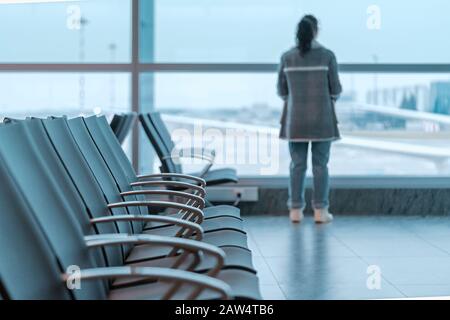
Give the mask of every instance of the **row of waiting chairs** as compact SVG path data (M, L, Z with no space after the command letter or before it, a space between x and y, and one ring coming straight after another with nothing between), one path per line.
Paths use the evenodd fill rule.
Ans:
M104 116L83 118L57 118L16 120L6 119L0 127L0 295L2 299L231 299L261 299L257 274L252 263L252 254L247 245L247 238L238 209L228 206L206 206L205 180L199 177L175 173L166 173L137 176Z
M116 137L120 144L123 144L129 133L133 127L135 123L137 118L136 113L132 112L127 113L115 114L112 119L110 123L111 128L116 136Z
M237 183L238 181L236 170L232 168L212 169L216 155L215 150L211 150L204 148L197 149L193 148L183 149L177 147L171 138L170 133L159 112L152 112L145 114L140 114L139 119L143 129L160 160L161 164L160 171L168 173L183 173L183 169L180 163L180 158L197 158L205 161L206 165L200 172L188 173L191 175L202 177L206 182L208 186L213 186L230 183ZM135 122L136 117L136 113L126 113L122 114L115 114L110 124L119 141L123 141L131 130Z

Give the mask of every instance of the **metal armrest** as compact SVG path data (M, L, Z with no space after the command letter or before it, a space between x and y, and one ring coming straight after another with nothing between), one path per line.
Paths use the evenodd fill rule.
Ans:
M187 183L183 182L171 181L143 181L141 182L135 182L130 184L131 187L137 187L154 186L158 186L175 187L184 189L188 190L190 189L196 192L200 196L204 198L206 194L206 192L204 188L200 186Z
M158 201L130 201L128 202L124 202L118 203L108 204L109 209L119 208L134 207L139 207L143 206L148 207L169 208L178 209L182 211L186 211L187 213L191 213L192 217L188 219L198 224L202 224L204 217L202 210L194 207L177 203L172 202Z
M180 230L176 233L175 237L183 237L185 230L191 230L185 237L190 237L195 234L195 240L201 241L203 238L203 230L201 226L195 223L177 218L164 216L152 215L118 215L116 216L107 216L99 218L91 219L90 222L92 224L96 224L113 222L124 221L133 221L156 222L160 222L180 226Z
M184 148L188 150L186 151L192 150L193 153L198 153L205 154L205 153L209 154L209 157L215 157L216 155L216 150L212 149L205 148L201 147L203 148ZM184 150L183 148L182 150Z
M190 200L184 204L189 205L191 205L190 201L192 200L194 203L192 204L193 206L198 204L198 208L202 210L204 209L205 205L205 201L202 197L189 193L179 191L165 190L137 190L133 191L123 192L120 195L124 197L128 196L141 195L163 195L174 196L187 199Z
M149 267L110 267L106 268L85 269L80 271L79 275L65 274L62 275L62 280L65 282L75 279L84 280L92 280L126 278L131 278L142 277L150 279L166 281L173 281L177 283L184 283L194 285L199 288L189 294L187 299L192 300L197 298L201 294L197 291L200 290L210 289L220 294L222 299L228 299L232 296L230 287L223 281L207 276L186 271L163 268ZM165 300L172 298L176 291L171 288L163 295L162 299Z
M200 173L200 175L199 173L200 177L205 177L207 173L208 173L211 168L213 164L211 163L207 163Z
M208 159L214 162L215 156L215 152L216 151L203 148L197 148L191 147L193 148L177 148L173 150L177 151L183 157L188 157L192 155L198 156L199 157L203 157L204 159Z
M211 166L214 162L214 159L201 155L195 154L186 155L180 154L176 154L174 155L166 156L161 159L164 160L172 160L176 163L180 163L181 162L180 160L184 158L197 159L199 159L207 162L211 164Z
M214 277L218 274L224 265L225 257L225 252L218 247L202 242L193 240L162 236L150 235L139 235L117 234L102 234L100 235L88 236L84 238L88 247L91 248L132 244L139 245L164 245L173 247L174 249L168 256L176 256L177 250L182 249L191 252L202 252L215 257L216 261L214 268L210 269L207 274Z
M199 184L203 187L207 186L206 185L206 181L202 178L190 175L175 173L156 173L158 174L140 175L136 177L140 180L144 179L165 178L179 178L189 180L191 180Z

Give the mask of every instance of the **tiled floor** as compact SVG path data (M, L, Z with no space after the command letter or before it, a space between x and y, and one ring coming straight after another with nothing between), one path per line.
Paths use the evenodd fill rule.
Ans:
M315 225L310 216L300 225L291 224L287 217L271 216L252 216L245 218L249 239L249 244L254 254L254 264L258 271L261 284L261 290L265 299L368 299L436 296L450 296L450 218L432 217L337 217L333 223L328 225ZM381 273L379 289L368 290L368 282L376 285L377 276L368 274L368 266L375 266Z

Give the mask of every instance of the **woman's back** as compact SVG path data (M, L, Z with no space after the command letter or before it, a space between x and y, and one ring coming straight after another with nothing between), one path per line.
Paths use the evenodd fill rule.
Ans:
M327 140L334 140L339 138L339 134L337 126L337 121L334 110L334 105L333 100L341 93L341 87L337 73L337 64L336 59L332 51L328 50L317 42L314 42L310 51L302 56L298 48L294 48L290 50L283 55L280 73L282 73L279 85L279 92L281 96L285 96L287 101L287 109L286 118L283 124L285 128L285 136L281 137L290 140L304 140L308 141Z
M313 16L305 16L299 24L297 34L297 46L284 53L281 59L278 83L278 93L286 102L285 113L282 120L281 138L293 141L330 141L339 139L339 134L336 115L334 109L334 102L338 97L342 90L339 78L337 61L334 53L323 46L315 40L318 32L318 22Z

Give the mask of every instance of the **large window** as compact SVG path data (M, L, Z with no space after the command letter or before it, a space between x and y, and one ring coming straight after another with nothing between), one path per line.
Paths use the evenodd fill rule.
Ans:
M312 13L318 16L321 26L320 40L334 50L342 63L449 63L450 44L442 39L450 27L448 13L450 9L450 2L446 0L412 1L408 0L349 0L341 1L319 0L174 0L155 0L155 58L157 62L191 62L278 63L281 52L293 46L296 23L304 13Z
M450 45L441 38L450 27L447 14L450 4L447 0L412 1L364 0L331 1L325 0L91 0L75 1L52 1L0 4L0 116L67 115L102 113L110 114L130 110L145 112L156 109L163 113L176 141L181 144L204 143L218 150L217 166L232 166L237 168L240 175L286 176L288 172L289 157L286 144L278 140L281 101L276 95L276 69L281 53L294 45L295 25L303 14L310 13L317 15L321 22L320 41L335 52L341 65L341 78L345 91L336 107L343 139L334 146L331 174L337 176L431 176L450 175ZM140 171L147 171L156 167L148 140L142 135L133 156L136 164L140 157ZM185 163L186 170L197 170L201 165L197 163ZM188 133L191 139L182 139Z
M108 115L112 113L118 113L130 110L130 78L128 74L114 73L0 73L0 108L2 116L19 117L51 115L60 116L60 115L75 116L82 114L88 115L104 113Z
M130 37L131 0L88 0L86 1L42 1L42 3L26 4L17 3L5 4L0 4L0 62L19 63L49 63L64 62L77 63L94 62L111 63L131 61Z
M345 90L336 107L343 139L335 145L331 171L333 175L411 175L415 176L432 175L450 175L450 137L450 74L398 74L342 74L341 79ZM176 139L178 134L181 142L190 142L182 137L185 132L177 128L189 129L194 137L219 148L219 158L223 165L236 165L243 175L255 175L263 173L270 175L288 175L289 155L286 145L278 142L278 130L282 104L275 93L276 74L240 73L172 73L167 74L156 74L154 82L155 105L165 114ZM222 143L206 137L210 128L220 129L229 134L220 136ZM259 143L262 138L273 142L270 148ZM238 139L233 135L243 130ZM237 155L227 157L231 152ZM240 158L237 153L245 153Z

